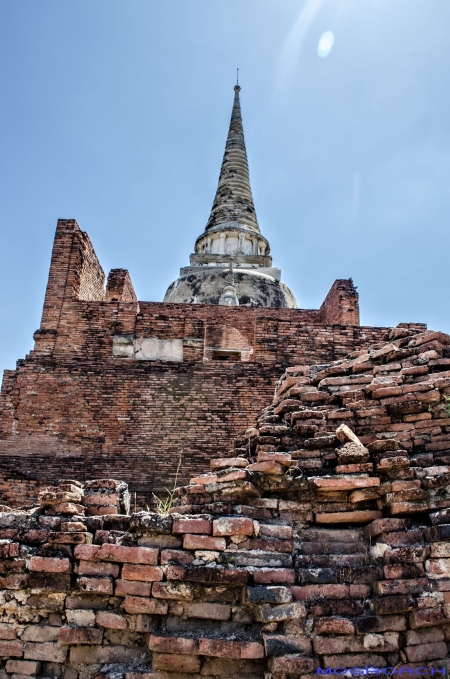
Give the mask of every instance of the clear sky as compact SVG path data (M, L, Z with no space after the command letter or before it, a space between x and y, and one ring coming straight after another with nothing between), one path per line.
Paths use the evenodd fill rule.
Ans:
M113 267L128 268L140 300L160 301L181 266L186 266L196 238L204 229L213 200L230 117L236 68L240 67L241 101L253 192L261 230L271 243L274 265L282 269L282 279L293 288L301 308L318 308L335 279L352 277L359 290L362 324L383 326L415 321L450 332L449 233L450 193L450 2L446 0L63 0L1 0L0 5L0 222L1 233L0 286L0 369L10 368L33 347L32 334L39 324L57 218L74 218L89 234L106 273Z

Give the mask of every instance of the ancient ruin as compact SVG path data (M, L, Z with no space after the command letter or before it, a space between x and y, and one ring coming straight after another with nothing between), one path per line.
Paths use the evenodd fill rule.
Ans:
M211 459L211 472L198 476L176 492L173 505L165 514L143 511L129 514L130 497L125 483L112 480L77 481L65 479L39 492L39 507L14 511L4 507L0 515L2 607L0 653L12 678L41 675L67 678L100 676L130 679L180 679L223 676L248 679L310 678L324 672L352 676L368 671L389 674L442 675L450 631L450 337L438 332L391 329L384 342L325 365L288 367L276 385L274 398L249 429L238 438L227 456Z
M447 644L450 640L450 337L418 323L403 323L394 328L360 327L358 295L351 279L335 281L319 310L301 310L271 261L269 244L260 231L251 194L237 87L219 184L207 228L197 240L190 264L169 288L164 303L138 301L128 271L115 268L106 280L89 238L72 219L58 221L41 324L31 353L3 376L0 408L0 679L311 679L324 674L350 677L371 674L446 677Z

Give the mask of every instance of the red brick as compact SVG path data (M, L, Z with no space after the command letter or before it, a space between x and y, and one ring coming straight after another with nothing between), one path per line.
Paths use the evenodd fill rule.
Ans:
M185 613L188 617L215 620L223 620L221 621L229 620L231 615L231 608L229 605L225 605L214 603L201 602L197 603L190 603L185 609Z
M95 621L97 625L110 629L126 629L128 625L126 620L123 616L112 613L108 611L98 611L96 614Z
M153 658L153 669L157 671L161 671L183 673L192 674L200 672L201 663L198 657L190 655L175 655L163 653L154 653Z
M184 537L183 545L184 549L197 550L205 550L222 551L226 549L226 541L222 538L216 538L207 536L186 534Z
M135 580L147 582L160 581L163 579L163 571L160 567L130 564L125 563L122 569L122 579L127 580Z
M159 636L155 634L151 634L149 638L148 646L150 650L165 653L176 653L193 655L197 655L199 651L199 644L198 640L190 638L163 636Z
M59 631L58 641L62 644L89 644L98 645L102 643L103 635L103 631L93 627L61 627Z
M6 663L6 671L9 673L14 673L23 675L32 676L39 674L41 671L41 663L38 661L12 660L8 660Z
M308 601L316 599L345 599L349 598L349 586L341 584L324 584L322 585L314 585L298 586L292 587L292 593L294 600L301 601Z
M314 622L314 634L338 634L347 635L354 634L355 628L351 620L340 618L334 618L330 617L328 618L317 618Z
M441 610L425 609L423 610L415 610L410 613L410 625L412 629L417 629L417 628L433 626L448 623L448 619Z
M126 596L124 606L126 612L134 614L151 614L166 615L168 610L168 604L164 601L154 599L150 599L134 596Z
M127 547L119 545L109 544L103 544L96 555L96 559L108 561L114 561L124 563L156 565L158 562L158 558L159 550L157 549L142 547Z
M295 584L295 572L293 569L275 568L262 568L254 571L254 582L257 584Z
M100 578L78 577L77 580L77 585L80 590L84 592L103 594L113 594L113 583L111 579L107 578Z
M78 567L78 575L103 576L108 576L116 578L120 575L119 574L120 566L116 564L110 563L101 563L89 561L80 561Z
M441 642L421 644L420 645L408 646L404 649L409 662L422 662L432 660L445 658L447 654L447 644L442 640Z
M131 581L119 579L115 583L115 592L114 592L116 596L124 596L129 595L141 597L148 597L150 596L152 585L147 583L136 581Z
M13 640L17 638L17 631L15 627L11 624L5 623L0 623L0 640Z
M213 536L222 536L241 535L252 536L254 528L252 519L246 518L230 518L224 517L213 521Z
M28 568L30 571L47 572L52 572L56 573L61 572L70 572L72 571L70 560L66 558L54 558L46 557L32 556L28 564Z
M0 641L0 657L22 657L23 653L23 644L18 641Z
M211 533L212 525L211 520L200 518L181 518L174 521L172 531L173 534L182 534L186 533L197 534L205 534L209 535Z
M306 675L313 672L315 665L314 660L297 654L290 654L282 656L270 658L269 666L272 671L273 672L290 674L295 676Z
M199 654L208 656L239 659L241 650L239 642L233 641L229 641L218 639L213 639L199 638Z

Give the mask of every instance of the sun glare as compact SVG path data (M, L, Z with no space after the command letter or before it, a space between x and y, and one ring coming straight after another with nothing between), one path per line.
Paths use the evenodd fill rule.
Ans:
M318 45L317 52L319 56L323 58L327 57L331 50L333 46L334 42L334 35L332 31L325 31L321 36Z

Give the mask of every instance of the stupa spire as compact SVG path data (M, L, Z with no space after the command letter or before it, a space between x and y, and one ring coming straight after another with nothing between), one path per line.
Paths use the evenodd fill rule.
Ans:
M256 215L250 184L247 156L243 129L239 94L241 87L237 83L234 87L235 93L228 135L217 189L209 219L205 231L209 231L221 225L239 225L254 232L259 233L259 227Z

